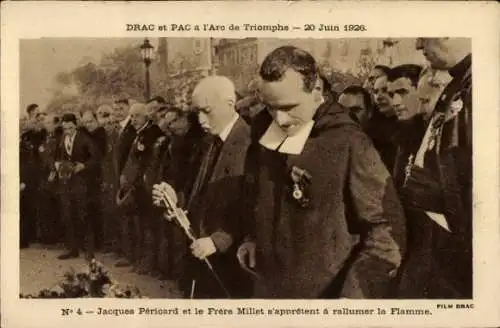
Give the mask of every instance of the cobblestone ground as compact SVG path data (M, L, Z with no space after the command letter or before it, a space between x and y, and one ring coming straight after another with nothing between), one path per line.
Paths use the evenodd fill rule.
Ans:
M57 257L63 253L63 249L46 248L40 245L33 245L29 248L20 250L20 294L31 294L35 295L44 288L50 288L58 283L62 279L65 272L69 271L72 267L78 271L84 270L88 267L82 255L78 259L58 260ZM104 254L96 253L96 259L101 262L110 273L112 278L120 284L130 284L138 287L142 295L148 298L179 298L180 294L174 281L162 281L152 277L131 272L131 268L116 268L115 263L119 260L114 254Z

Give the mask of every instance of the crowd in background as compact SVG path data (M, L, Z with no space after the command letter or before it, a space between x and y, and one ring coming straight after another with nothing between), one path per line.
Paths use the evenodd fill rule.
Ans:
M162 97L154 97L143 103L125 99L100 106L93 111L67 113L60 116L45 112L34 103L27 108L28 120L23 123L20 145L21 219L21 247L29 247L30 243L55 244L63 243L67 250L59 259L78 258L82 252L91 259L96 251L116 254L118 266L129 266L139 274L148 274L164 279L183 280L185 258L190 256L188 241L181 230L166 219L162 208L153 204L151 192L155 185L165 181L174 188L181 203L188 204L197 187L197 178L202 169L211 135L203 127L199 108L187 111L168 103ZM416 48L422 51L430 63L429 67L408 64L391 67L376 64L363 85L348 86L338 95L332 90L330 82L317 70L310 93L317 107L316 118L331 114L331 108L337 108L347 115L344 121L327 124L356 124L370 140L368 153L373 146L390 176L403 209L404 222L399 224L396 219L392 228L408 231L399 245L402 261L396 278L399 284L397 297L419 298L449 296L455 298L471 295L471 210L469 190L471 186L470 53L463 44L443 43L435 45L428 39L418 39ZM262 87L262 79L266 82L265 68L261 68L260 79L252 80L252 94L235 102L233 107L242 119L253 129L269 111L278 123L280 109L268 110L271 102L279 97ZM451 144L465 153L449 155L442 144ZM304 76L307 67L296 67L289 63L289 68ZM361 186L363 197L370 200L369 187ZM449 277L451 273L459 276L460 287ZM448 257L452 255L462 267L458 269ZM371 170L376 164L365 164L364 170ZM449 242L449 235L460 235ZM432 277L431 273L438 271L442 274Z

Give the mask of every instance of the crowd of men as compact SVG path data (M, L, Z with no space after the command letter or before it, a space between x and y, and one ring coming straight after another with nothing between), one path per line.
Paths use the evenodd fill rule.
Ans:
M310 54L294 46L283 46L269 53L261 65L252 96L238 101L233 81L223 76L209 76L201 80L192 92L190 110L179 109L158 96L143 104L125 99L80 114L68 113L60 117L41 111L35 103L27 107L28 123L21 137L21 248L34 243L52 244L63 242L68 251L58 257L62 260L79 257L82 252L90 259L96 250L117 255L117 266L131 266L136 272L176 280L187 298L472 298L472 150L471 55L468 40L449 38L418 38L415 51L422 51L430 66L408 64L391 67L376 65L363 86L347 86L337 97ZM191 224L192 240L166 210L166 196L185 212Z

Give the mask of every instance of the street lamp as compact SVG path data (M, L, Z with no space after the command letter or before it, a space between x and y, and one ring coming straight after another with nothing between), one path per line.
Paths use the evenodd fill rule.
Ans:
M399 43L400 42L396 40L391 38L387 38L382 41L383 48L388 52L389 60L389 66L392 66L393 62L393 47Z
M155 48L150 44L149 39L145 38L143 43L140 48L141 50L141 55L145 65L145 85L146 83L145 97L146 101L149 100L150 96L150 79L149 68L152 61L153 49Z

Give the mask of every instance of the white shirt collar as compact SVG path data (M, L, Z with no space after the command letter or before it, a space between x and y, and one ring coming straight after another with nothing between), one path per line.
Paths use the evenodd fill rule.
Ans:
M287 136L285 132L273 121L267 130L261 138L259 143L266 148L272 150L278 150L278 152L287 154L298 155L302 153L305 144L308 139L314 125L314 121L312 119L302 127L295 135L291 136Z
M78 131L76 131L71 135L66 135L65 138L66 142L68 142L72 144Z
M149 121L147 122L139 129L138 129L136 133L137 135L147 127L149 123Z
M239 118L239 115L235 113L234 117L233 118L230 122L219 134L219 136L223 142L226 141L227 138L233 127L236 123Z

